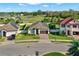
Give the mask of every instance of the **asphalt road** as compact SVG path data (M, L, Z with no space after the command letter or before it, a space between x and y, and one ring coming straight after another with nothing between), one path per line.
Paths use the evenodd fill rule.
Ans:
M39 55L41 55L48 52L52 52L50 51L55 52L55 51L58 52L56 51L61 52L65 52L69 49L70 45L69 43L57 43L53 42L55 43L36 43L22 44L12 44L4 45L0 45L0 56L35 56L35 52L38 51L39 51Z

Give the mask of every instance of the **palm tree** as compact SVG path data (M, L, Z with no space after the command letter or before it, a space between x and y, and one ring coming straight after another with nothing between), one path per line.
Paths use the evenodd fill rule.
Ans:
M69 53L67 54L75 56L79 56L79 40L73 40L72 45L69 49L68 51Z

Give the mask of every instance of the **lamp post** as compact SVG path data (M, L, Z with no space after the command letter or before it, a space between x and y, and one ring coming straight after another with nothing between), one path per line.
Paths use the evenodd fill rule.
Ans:
M39 56L39 51L35 51L35 55L38 56Z

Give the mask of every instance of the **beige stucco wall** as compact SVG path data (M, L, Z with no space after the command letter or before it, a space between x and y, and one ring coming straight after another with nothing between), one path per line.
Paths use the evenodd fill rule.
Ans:
M10 32L6 32L6 36L10 36L17 33L15 32L17 31L12 31Z
M36 31L32 29L28 29L28 34L36 34Z
M74 30L75 32L79 32L79 30L78 26L75 28L72 27L74 26L67 27L67 24L65 28L66 32L66 36L67 34L67 30L69 30L71 34L69 35L73 35Z

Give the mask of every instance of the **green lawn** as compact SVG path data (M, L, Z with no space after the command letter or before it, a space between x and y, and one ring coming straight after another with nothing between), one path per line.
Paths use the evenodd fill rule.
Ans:
M3 19L4 20L0 20L0 23L4 23L15 22L15 20L9 19L11 20L7 20Z
M5 37L0 37L0 42L4 42L5 41Z
M0 20L0 23L4 23L5 21L4 20Z
M66 56L62 53L58 52L52 52L48 53L43 55L44 56Z
M22 22L25 23L33 23L37 21L41 21L45 18L44 17L43 15L32 16L31 14L31 16L27 15L25 16L21 16Z
M33 23L37 21L42 21L44 18L44 16L40 15L36 16L34 16L29 18L28 21L29 19L28 23Z
M16 40L38 40L39 38L39 36L38 35L26 34L20 34L16 35Z
M52 41L60 41L65 42L63 41L67 42L71 42L73 39L73 37L64 35L57 35L49 34L49 39Z

